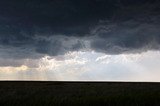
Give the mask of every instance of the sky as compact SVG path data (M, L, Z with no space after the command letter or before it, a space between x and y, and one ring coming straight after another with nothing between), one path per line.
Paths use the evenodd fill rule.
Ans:
M148 81L159 82L160 68L160 1L158 0L37 0L5 0L0 1L0 80L29 80L62 81Z

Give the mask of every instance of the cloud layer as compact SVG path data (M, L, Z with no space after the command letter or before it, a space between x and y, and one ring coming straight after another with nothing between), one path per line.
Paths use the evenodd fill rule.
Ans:
M160 40L160 3L158 0L152 1L154 0L114 0L81 0L77 1L73 0L62 0L58 1L48 0L42 1L32 0L24 1L26 0L17 1L19 0L13 1L6 0L4 1L0 1L0 53L0 58L12 58L16 59L31 58L39 58L45 55L55 56L62 55L66 53L71 51L86 50L96 50L94 51L110 54L135 53L150 50L159 50Z

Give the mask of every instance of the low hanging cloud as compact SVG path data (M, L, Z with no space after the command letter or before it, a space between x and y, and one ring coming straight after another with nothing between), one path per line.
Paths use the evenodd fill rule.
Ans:
M0 1L0 55L1 58L12 58L16 59L33 58L39 58L45 55L55 56L62 55L66 53L71 51L88 50L92 50L109 54L136 53L143 52L149 50L159 50L160 40L160 7L159 9L160 2L155 0L156 1L148 0L117 0L113 1L109 0L86 0L78 1L70 0L50 1L52 0L44 1L38 1L34 0L24 1L16 1L12 2L8 0Z
M95 39L94 37L91 41L91 48L96 51L111 54L131 53L143 52L149 50L159 50L160 48L159 43L160 45L160 34L159 36L160 30L160 25L156 25L151 23L139 23L135 21L130 21L129 19L129 21L118 24L110 25L107 28L107 26L100 27L95 33ZM138 24L140 25L135 25ZM111 25L111 29L110 27ZM105 27L105 29L103 28Z

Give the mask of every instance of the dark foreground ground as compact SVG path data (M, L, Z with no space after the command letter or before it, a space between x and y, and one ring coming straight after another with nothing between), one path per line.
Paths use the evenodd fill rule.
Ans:
M0 106L6 105L8 106L12 106L16 105L21 106L55 106L59 105L70 106L83 106L87 105L94 106L94 105L101 106L155 106L160 106L160 83L133 83L122 82L124 83L116 82L35 82L19 81L21 82L15 81L1 81L0 84Z

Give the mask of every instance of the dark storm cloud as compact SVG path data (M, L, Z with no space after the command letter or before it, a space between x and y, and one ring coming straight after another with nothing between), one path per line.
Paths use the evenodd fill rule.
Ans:
M51 36L47 38L48 37L41 36L37 36L35 40L38 42L36 43L35 48L36 52L44 54L46 54L54 56L58 55L62 55L67 52L72 51L81 50L79 49L86 47L83 45L83 41L77 37L69 37L62 35L53 35L55 36Z
M86 48L101 52L116 54L128 52L130 53L135 52L141 52L152 49L158 50L160 41L160 7L160 2L157 0L105 0L37 0L13 0L15 1L8 0L0 1L0 41L1 51L0 56L3 57L26 58L38 58L41 54L45 54L54 56L63 54L70 51L74 51ZM90 46L86 46L86 40L90 41Z
M158 50L160 47L160 25L153 24L147 23L139 23L135 21L127 21L129 22L125 22L121 23L112 25L101 26L101 27L95 30L99 30L94 33L95 37L95 38L92 39L91 44L91 48L97 51L111 54L128 53L141 52L149 50ZM135 24L139 24L140 25L135 25ZM129 23L129 27L128 25Z

